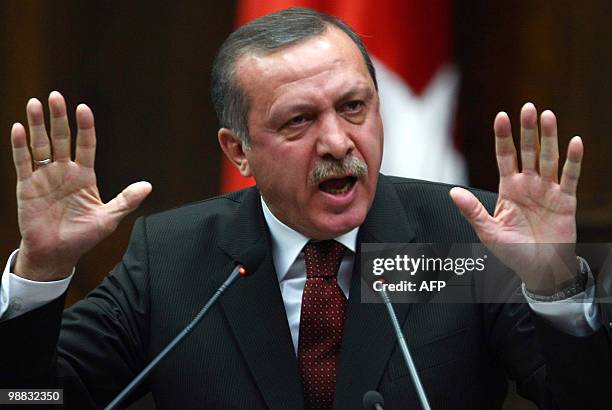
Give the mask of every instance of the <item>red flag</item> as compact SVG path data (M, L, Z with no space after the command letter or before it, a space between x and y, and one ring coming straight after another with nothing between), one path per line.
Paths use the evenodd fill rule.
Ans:
M381 171L387 174L455 183L466 183L467 176L463 158L455 148L452 135L459 77L456 68L452 65L451 10L450 0L381 0L374 2L367 0L306 0L300 1L278 0L259 1L255 0L240 0L237 11L237 25L241 25L255 18L289 7L309 7L337 16L346 22L360 35L373 59L376 66L381 100L381 110L385 131L385 146ZM222 188L224 192L252 185L253 181L242 177L227 160L223 170Z

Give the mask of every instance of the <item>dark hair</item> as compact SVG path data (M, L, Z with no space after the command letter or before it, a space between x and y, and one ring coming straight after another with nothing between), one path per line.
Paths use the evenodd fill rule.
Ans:
M366 49L359 37L346 23L335 17L313 10L305 8L290 8L258 18L241 27L235 31L225 40L217 54L213 63L211 79L211 96L214 107L221 126L232 130L242 141L245 147L249 146L248 114L249 110L249 103L247 94L240 86L236 78L235 66L238 59L249 53L268 52L292 45L323 33L330 27L337 28L349 36L361 52L375 87L378 88L374 66Z

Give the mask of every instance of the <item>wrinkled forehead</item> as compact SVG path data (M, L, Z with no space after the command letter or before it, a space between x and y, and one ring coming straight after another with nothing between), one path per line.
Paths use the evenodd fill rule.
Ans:
M280 87L307 81L315 81L331 71L356 72L370 79L369 71L361 53L355 43L343 32L334 28L329 28L322 33L291 45L269 52L251 52L240 57L236 63L235 68L236 78L243 91L251 101L267 97Z

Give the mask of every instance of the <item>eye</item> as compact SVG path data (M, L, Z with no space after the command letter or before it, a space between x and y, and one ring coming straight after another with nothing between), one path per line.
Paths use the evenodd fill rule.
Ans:
M361 124L365 120L367 112L366 103L362 100L351 100L342 104L340 108L339 112L345 119L351 123L356 124Z
M286 124L288 126L298 126L304 124L307 120L306 116L302 115L298 115L290 119Z
M278 130L281 133L286 137L291 139L296 138L302 134L307 129L309 125L312 121L314 117L308 113L303 113L292 117L283 124Z
M364 105L365 104L361 101L357 100L352 100L354 101L349 101L344 104L344 108L345 112L350 113L358 113L363 109Z

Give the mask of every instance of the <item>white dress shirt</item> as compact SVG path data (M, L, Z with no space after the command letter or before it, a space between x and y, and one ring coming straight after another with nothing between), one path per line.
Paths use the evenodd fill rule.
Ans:
M6 320L35 309L61 296L67 289L71 279L74 274L74 269L69 277L56 281L39 282L26 279L12 273L18 250L15 250L9 257L2 275L2 279L0 283L0 320Z
M273 262L277 275L295 351L297 355L302 297L306 279L306 269L303 249L310 239L290 228L276 218L262 199L261 201L265 219L271 234ZM340 288L348 300L358 233L358 227L334 239L347 248L342 260L338 271L337 280Z
M269 209L262 198L261 202L265 219L271 233L273 261L284 303L295 351L297 353L302 296L306 278L306 271L303 248L310 239L290 228L276 218ZM0 284L0 320L6 320L30 311L61 296L66 290L74 273L62 280L47 282L38 282L22 278L12 273L12 270L18 249L10 255L5 267ZM590 334L599 328L598 310L594 300L595 289L593 277L590 273L587 290L568 299L556 302L538 302L525 295L532 310L546 319L559 329L575 336L582 336ZM348 300L357 241L358 227L334 239L347 248L338 272L338 284Z

